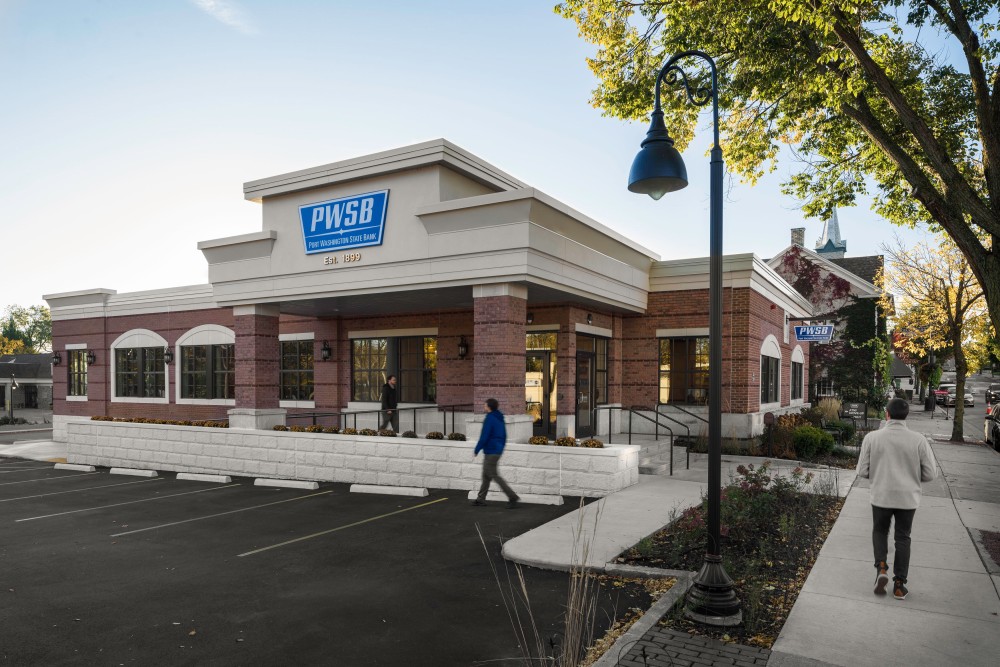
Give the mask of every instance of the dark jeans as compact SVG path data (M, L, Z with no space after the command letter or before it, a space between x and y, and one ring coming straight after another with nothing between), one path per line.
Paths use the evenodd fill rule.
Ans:
M490 485L491 481L495 480L507 496L510 501L514 501L519 498L499 474L497 468L501 455L485 455L483 466L482 483L478 496L478 501L485 501Z
M882 562L887 560L888 546L888 534L891 521L895 520L894 538L895 546L895 556L893 564L893 570L894 578L906 582L910 557L910 549L911 541L910 534L916 509L909 510L877 507L873 505L873 526L872 537L876 568Z
M385 411L381 413L382 417L380 429L384 429L391 423L392 430L397 433L399 432L399 421L398 410L394 410L390 411Z

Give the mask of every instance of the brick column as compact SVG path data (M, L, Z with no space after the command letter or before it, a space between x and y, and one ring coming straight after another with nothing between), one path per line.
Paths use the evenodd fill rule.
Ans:
M512 284L496 284L474 286L474 382L473 399L478 412L487 398L494 397L500 402L500 410L510 416L524 414L525 389L525 330L527 289L521 286Z
M236 363L235 375L236 409L229 411L231 428L266 429L278 423L284 423L284 410L279 409L279 387L280 347L278 339L278 309L273 306L234 306L235 351Z

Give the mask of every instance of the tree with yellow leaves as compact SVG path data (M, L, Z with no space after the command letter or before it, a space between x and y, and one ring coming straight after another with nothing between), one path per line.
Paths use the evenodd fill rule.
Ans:
M944 238L936 249L924 242L907 249L897 237L895 246L882 245L887 257L885 279L887 291L896 294L896 326L909 352L922 356L933 350L949 349L953 352L956 369L956 401L951 441L963 442L964 393L971 352L977 366L981 350L985 350L990 332L989 315L983 291L963 255L956 246Z

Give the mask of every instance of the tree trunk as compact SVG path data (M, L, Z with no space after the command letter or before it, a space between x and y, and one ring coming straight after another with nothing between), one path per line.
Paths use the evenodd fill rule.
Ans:
M961 331L959 330L954 337L953 346L956 369L956 399L951 440L953 442L964 442L964 399L966 379L968 367L961 341Z

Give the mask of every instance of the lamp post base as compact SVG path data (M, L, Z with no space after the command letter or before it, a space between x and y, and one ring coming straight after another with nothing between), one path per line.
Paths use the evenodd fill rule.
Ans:
M685 598L685 617L706 625L729 627L739 625L742 621L741 605L733 587L733 582L723 567L721 556L706 554L704 562Z

